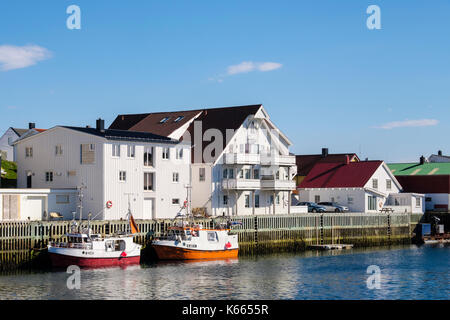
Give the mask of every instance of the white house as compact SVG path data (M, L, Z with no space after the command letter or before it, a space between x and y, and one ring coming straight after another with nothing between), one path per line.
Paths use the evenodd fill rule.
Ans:
M312 169L301 183L298 189L300 201L323 202L334 202L348 207L351 212L377 212L388 206L388 203L390 207L396 206L395 211L404 211L404 207L400 208L400 202L397 203L395 199L401 199L402 206L410 206L410 210L423 212L423 195L401 194L402 188L400 184L383 161L368 161L354 162L348 161L344 163L317 163ZM389 198L393 201L387 203ZM417 196L418 202L414 201Z
M18 169L17 183L19 188L73 188L82 187L83 195L83 217L87 218L90 212L93 219L113 220L125 218L129 205L135 219L172 218L178 213L186 198L186 186L189 182L190 145L165 137L149 133L104 129L104 121L99 119L96 128L57 126L39 134L20 139L15 144Z
M3 152L4 156L3 160L15 161L14 150L13 143L21 137L31 135L36 134L43 131L43 129L36 129L34 123L29 123L29 128L27 129L14 128L10 127L5 132L0 138L0 152Z
M171 138L191 141L192 147L191 171L192 185L192 208L204 208L209 215L284 214L307 211L306 207L291 207L291 194L295 187L294 177L296 173L295 156L290 154L289 149L292 143L275 125L262 105L202 109L198 110L141 114L135 115L118 115L109 129L136 130L157 133Z
M43 220L59 219L58 217L68 218L72 217L72 213L77 211L77 189L52 189L46 188L44 189L0 189L0 221Z

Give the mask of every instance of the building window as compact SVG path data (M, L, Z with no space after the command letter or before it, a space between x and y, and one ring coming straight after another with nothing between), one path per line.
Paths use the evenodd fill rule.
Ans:
M229 179L233 179L234 177L234 170L233 169L229 169L228 172L228 177Z
M50 172L46 172L45 175L46 182L52 182L53 180L53 172L49 171Z
M126 181L126 171L119 171L119 181Z
M118 144L112 144L112 156L115 157L120 157L120 145Z
M173 182L174 182L178 183L179 181L179 174L178 172L174 172L173 175Z
M391 190L392 188L392 180L388 179L386 181L386 188L387 190Z
M373 211L377 210L377 206L376 205L377 201L377 197L375 196L368 196L368 210L372 210Z
M245 197L245 208L249 208L250 206L250 195L246 194Z
M224 195L223 198L223 205L228 205L228 195Z
M177 148L176 151L176 159L183 159L183 148Z
M421 207L421 198L419 197L417 197L415 198L416 202L416 207Z
M258 169L254 169L253 173L254 179L259 179L259 170Z
M172 205L179 205L180 203L180 199L178 198L173 198L172 201Z
M241 180L244 176L243 170L241 168L239 171L239 177Z
M432 198L430 197L426 197L425 200L427 202L432 202Z
M319 203L320 201L320 195L315 195L315 203Z
M354 198L352 197L348 197L348 204L350 205L354 203Z
M169 154L170 150L169 152L170 149L167 147L164 147L162 151L162 159L169 159Z
M154 174L149 172L145 172L144 175L144 190L147 191L153 191L154 189L153 184Z
M378 179L374 179L372 180L373 188L374 189L378 189Z
M275 175L275 179L278 180L280 179L280 172L281 171L277 170Z
M55 148L55 155L58 156L62 155L63 154L62 147L61 145L56 145Z
M250 169L246 169L244 170L245 174L245 179L251 179L251 173Z
M33 148L31 147L26 147L25 150L25 157L30 158L33 156Z
M127 145L127 157L132 158L136 157L135 156L135 146L133 145Z
M11 146L14 141L14 138L12 137L8 137L8 145L10 145Z
M56 195L56 203L59 204L68 204L70 202L69 195Z
M94 164L95 162L95 145L93 144L81 144L81 164Z
M164 123L168 121L170 117L165 117L161 119L159 123Z
M228 177L228 169L223 169L223 179L227 179Z
M274 201L274 196L272 195L270 195L269 200L269 204L272 205L273 205Z
M205 168L199 168L199 181L205 181Z
M144 150L144 166L153 166L153 147L146 147Z
M255 194L255 208L259 208L260 205L259 204L260 201L258 200L260 199L259 194Z
M174 121L174 122L178 122L182 120L184 117L185 116L178 116Z
M276 197L276 204L279 205L280 203L280 197L278 194Z

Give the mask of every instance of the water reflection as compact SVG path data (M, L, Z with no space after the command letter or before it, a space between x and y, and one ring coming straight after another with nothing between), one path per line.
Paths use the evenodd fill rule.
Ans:
M211 299L449 299L449 294L450 246L404 246L387 248L357 249L337 251L310 251L300 254L280 254L251 257L242 257L238 259L187 261L162 261L146 265L93 269L81 269L81 290L67 290L66 282L69 275L64 270L51 272L27 273L0 276L0 299L190 299L194 300ZM381 270L381 290L367 290L367 269L368 265L378 265Z

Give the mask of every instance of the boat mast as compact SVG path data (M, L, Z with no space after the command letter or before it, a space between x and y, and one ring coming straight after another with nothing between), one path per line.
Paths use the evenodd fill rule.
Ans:
M82 202L83 198L83 190L87 187L83 184L85 183L81 183L81 186L77 188L78 190L79 204L78 208L79 207L80 216L79 221L79 227L78 225L79 232L81 232L82 216L83 206Z

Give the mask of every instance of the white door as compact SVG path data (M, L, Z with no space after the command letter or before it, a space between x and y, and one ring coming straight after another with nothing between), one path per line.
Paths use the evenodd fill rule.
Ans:
M26 201L24 204L25 210L21 211L23 212L25 216L21 217L23 219L27 219L29 216L31 220L42 220L43 216L44 208L44 200L42 197L32 196L28 196Z
M154 218L153 211L153 198L144 198L143 211L142 215L142 219L152 219Z

